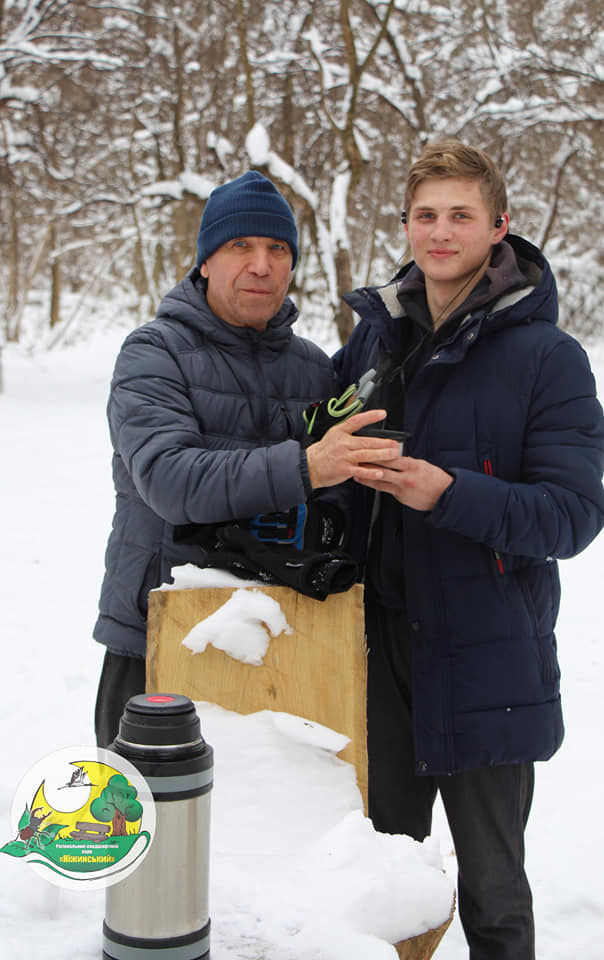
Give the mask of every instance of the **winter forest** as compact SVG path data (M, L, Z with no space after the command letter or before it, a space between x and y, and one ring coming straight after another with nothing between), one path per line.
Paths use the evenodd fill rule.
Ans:
M601 243L601 157L604 146L603 12L599 0L179 0L0 0L0 133L2 342L22 342L34 316L36 341L50 347L75 335L84 339L110 308L133 326L151 318L161 296L192 266L199 219L210 189L252 167L270 176L291 202L301 231L301 257L291 290L312 337L315 322L344 342L355 321L339 296L361 282L386 282L405 255L400 213L405 173L425 141L448 134L490 151L507 175L513 229L541 246L554 267L561 293L562 325L588 342L602 334L597 290L604 274L604 253Z

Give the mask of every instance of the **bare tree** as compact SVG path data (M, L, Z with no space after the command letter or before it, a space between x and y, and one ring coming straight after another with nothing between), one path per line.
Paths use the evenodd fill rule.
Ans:
M513 228L541 245L554 264L562 294L564 324L590 337L602 329L595 292L604 272L598 229L602 143L601 14L597 0L456 0L433 6L422 0L182 0L172 5L163 0L17 0L0 3L0 212L7 227L0 238L5 338L19 338L32 295L44 296L54 339L86 322L85 297L119 295L137 323L151 315L161 294L193 264L198 221L211 187L255 166L272 177L292 203L300 226L301 250L293 290L305 317L326 319L345 341L354 321L340 297L351 285L387 280L406 251L399 216L406 170L427 140L450 134L483 147L495 156L508 178Z

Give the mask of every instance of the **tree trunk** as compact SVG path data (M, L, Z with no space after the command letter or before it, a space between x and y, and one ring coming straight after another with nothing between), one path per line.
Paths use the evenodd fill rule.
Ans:
M120 811L116 809L112 822L112 836L127 836L126 825L126 820L124 815Z
M32 288L40 270L49 247L52 227L49 223L42 234L34 259L32 267L26 272L23 284L23 288L20 292L20 298L18 306L13 316L8 318L7 341L18 342L20 334L22 317L26 306L29 293Z
M19 227L17 203L17 191L13 182L8 194L10 225L10 241L8 249L8 282L6 312L7 319L6 330L7 339L13 339L18 340L19 329L12 331L13 337L10 336L11 332L8 320L11 316L15 315L18 307L19 285Z
M350 250L339 247L337 251L335 261L338 294L342 294L352 291L352 276ZM354 325L353 313L348 304L341 300L337 308L335 317L340 341L343 345L347 342L352 332Z
M51 282L50 305L50 328L52 329L60 323L61 275L60 263L58 257L53 255L52 251L56 249L56 228L54 223L51 228L51 259L50 264Z

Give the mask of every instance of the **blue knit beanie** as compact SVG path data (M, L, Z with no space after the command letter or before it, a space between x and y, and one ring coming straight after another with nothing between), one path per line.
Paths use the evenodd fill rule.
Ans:
M239 237L255 236L270 237L286 242L292 251L292 269L295 268L298 257L298 235L293 213L288 203L271 181L253 169L231 182L214 189L209 196L202 217L197 242L197 262L198 267L220 247L229 240Z

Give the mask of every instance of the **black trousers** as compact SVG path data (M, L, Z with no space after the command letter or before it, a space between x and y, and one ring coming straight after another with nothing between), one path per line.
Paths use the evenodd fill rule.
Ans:
M107 651L104 658L97 695L95 711L95 730L97 746L105 747L112 743L119 730L119 722L126 704L130 697L145 692L146 674L145 660L117 654Z
M368 645L368 715L369 815L379 832L408 834L421 842L431 831L433 803L439 790L454 841L458 865L458 910L470 950L470 960L535 960L532 896L524 867L524 835L533 795L534 769L532 762L489 767L447 776L417 776L415 770L412 724L411 649L404 612L381 607L369 593L366 599L366 622Z

